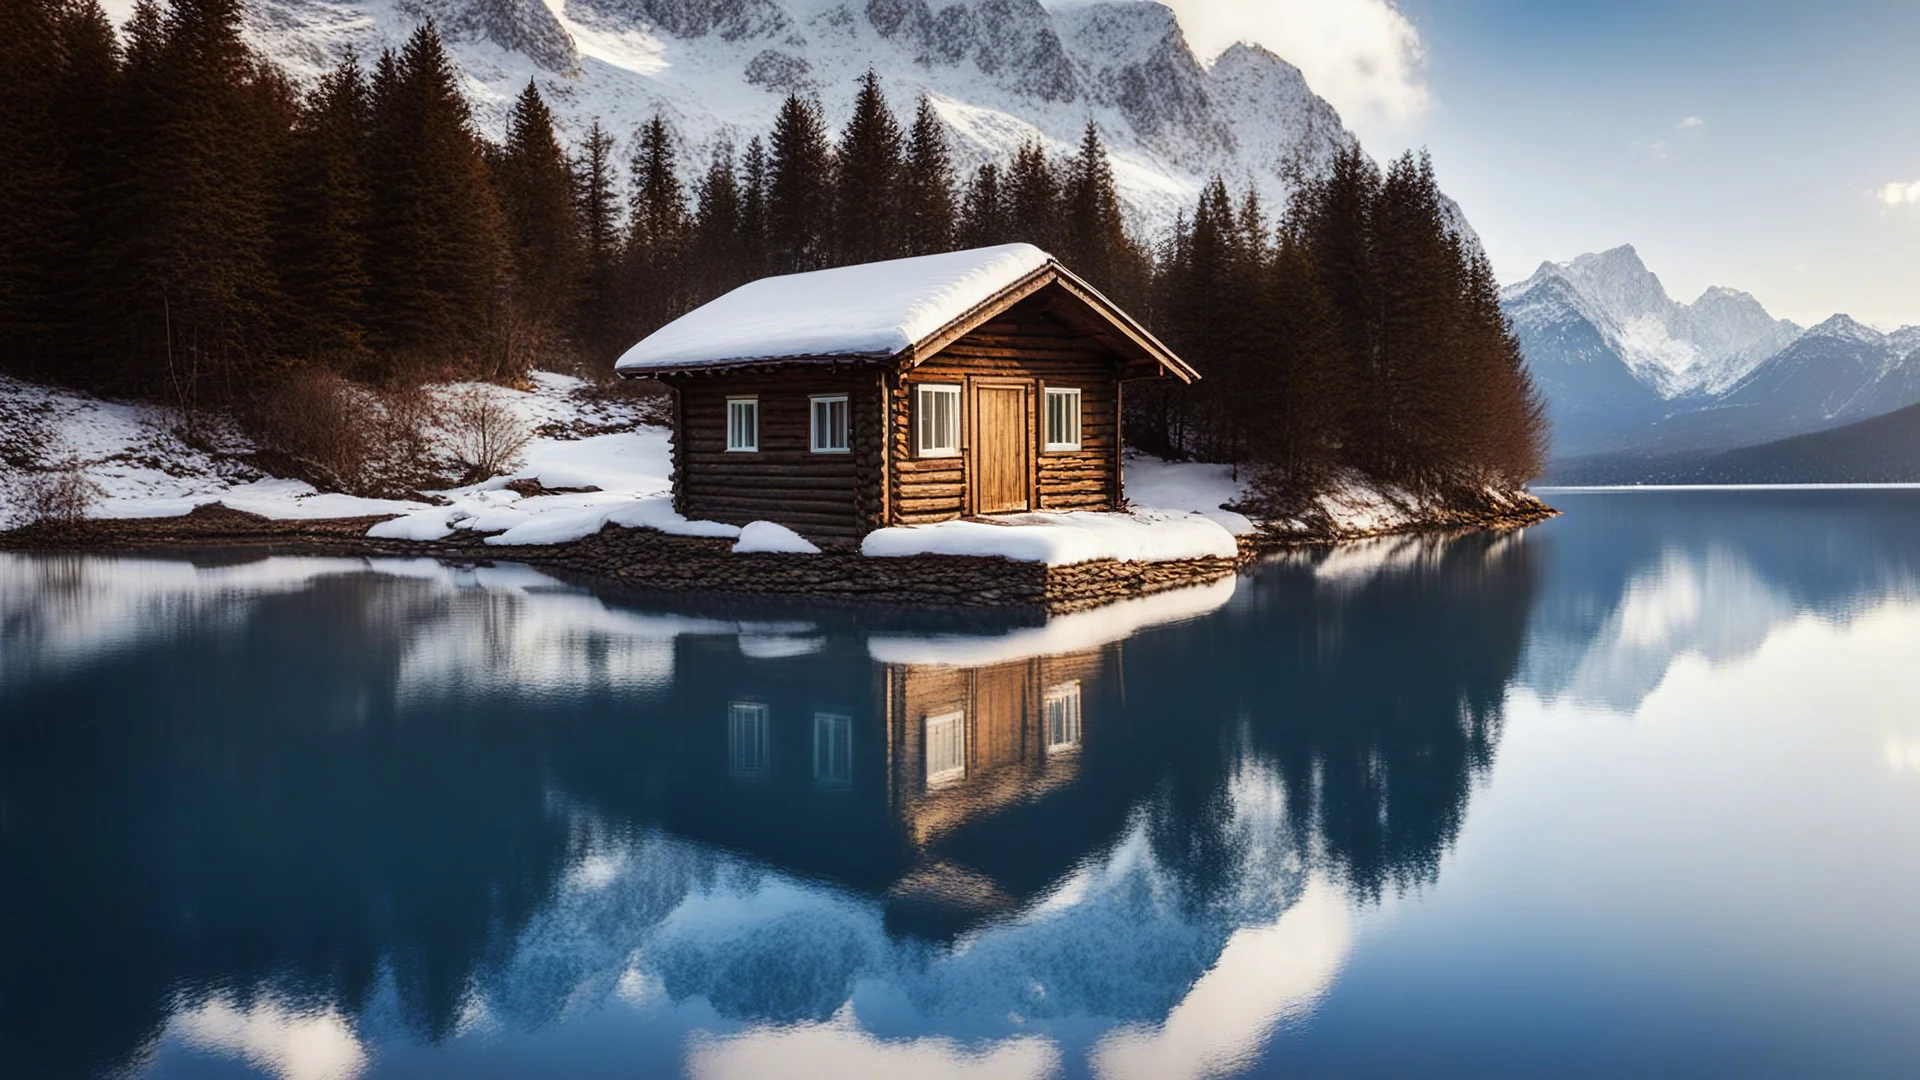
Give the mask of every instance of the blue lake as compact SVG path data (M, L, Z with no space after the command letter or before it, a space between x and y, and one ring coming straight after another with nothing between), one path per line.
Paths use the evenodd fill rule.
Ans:
M1046 621L691 602L593 591L521 567L301 558L0 556L0 1075L11 1077L965 1076L1912 1076L1920 1042L1920 490L1554 494L1566 516L1518 535L1391 539L1275 558L1237 580Z

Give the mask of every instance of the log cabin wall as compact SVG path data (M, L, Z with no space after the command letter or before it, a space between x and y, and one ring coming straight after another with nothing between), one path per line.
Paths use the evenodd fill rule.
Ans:
M848 546L882 520L881 378L870 369L819 370L787 369L741 374L688 375L670 380L676 394L673 462L676 511L689 517L742 525L755 520L772 520L789 527L817 543ZM815 453L811 448L811 399L814 394L848 394L849 453ZM759 450L751 452L727 451L727 398L753 395L759 402Z
M1034 473L1031 507L1046 510L1117 510L1122 498L1119 459L1119 357L1097 340L1046 313L1044 295L1017 304L891 382L891 436L886 520L893 524L916 524L945 520L975 512L970 489L975 388L978 384L1010 379L1030 380ZM963 385L962 453L957 457L919 458L914 441L914 385L925 382ZM1076 451L1045 451L1044 389L1048 386L1081 390L1081 444Z

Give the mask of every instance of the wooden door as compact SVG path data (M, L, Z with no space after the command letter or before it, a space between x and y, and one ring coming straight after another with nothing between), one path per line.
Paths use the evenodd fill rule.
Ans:
M1031 509L1032 444L1029 429L1031 413L1029 387L1022 385L983 385L976 388L976 434L973 457L975 513L987 514Z

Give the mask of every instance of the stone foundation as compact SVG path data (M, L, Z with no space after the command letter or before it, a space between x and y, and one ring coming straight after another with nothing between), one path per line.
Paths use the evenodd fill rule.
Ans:
M586 583L611 583L636 591L948 610L1017 609L1055 613L1083 610L1116 600L1217 580L1234 573L1250 553L1244 542L1242 559L1210 558L1150 563L1103 561L1056 567L995 557L929 556L870 558L845 549L817 554L733 553L731 539L686 537L615 526L571 544L499 547L474 540L423 542L369 538L364 533L378 518L283 522L211 505L177 518L87 521L33 526L0 534L0 550L128 551L181 550L313 555L430 557L455 562L513 562L531 565Z
M947 610L1012 609L1056 613L1084 610L1115 601L1218 580L1232 574L1264 550L1348 539L1344 536L1268 534L1239 538L1239 558L1204 558L1147 563L1103 560L1060 567L979 556L866 557L846 549L811 555L731 552L733 540L674 536L650 530L614 526L576 542L547 546L500 547L473 540L425 542L375 539L364 534L378 518L301 521L275 520L211 505L177 518L87 521L29 526L0 534L0 550L52 551L219 550L311 555L432 557L455 562L518 562L587 582L611 583L639 591ZM1454 512L1435 521L1389 531L1457 531L1522 527L1556 513L1528 495L1524 501L1490 511Z

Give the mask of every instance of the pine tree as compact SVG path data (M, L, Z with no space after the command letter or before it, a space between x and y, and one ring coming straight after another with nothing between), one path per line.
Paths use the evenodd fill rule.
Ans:
M97 0L78 0L61 8L60 28L64 65L53 96L54 121L64 141L65 199L71 210L55 261L48 269L56 287L47 314L52 333L58 337L49 350L59 376L94 385L106 377L101 368L113 355L99 334L113 322L103 300L103 284L110 278L108 261L118 249L112 228L117 191L124 175L114 151L118 135L116 107L121 99L121 51L112 23Z
M509 373L513 361L501 334L508 269L505 231L488 164L435 27L429 22L414 32L397 57L384 55L374 78L374 116L368 168L373 196L369 268L372 280L370 320L390 364L404 356L455 361L468 373L496 378Z
M1470 425L1460 423L1477 391L1461 356L1460 281L1463 261L1457 240L1448 229L1429 160L1407 153L1391 164L1379 189L1371 219L1376 280L1379 289L1378 358L1369 390L1382 413L1371 465L1381 479L1420 489L1433 489L1457 474L1468 458L1465 434Z
M740 224L742 264L740 274L742 280L755 280L768 274L768 201L770 185L770 165L764 142L757 134L749 142L741 163L741 217Z
M1088 120L1078 152L1067 164L1063 199L1066 221L1061 253L1071 268L1098 286L1108 289L1119 275L1129 245L1108 153L1094 121Z
M371 120L370 90L355 55L351 52L308 93L292 137L292 148L282 173L275 233L275 258L289 316L285 332L290 350L313 358L345 361L358 358L365 346L365 300L370 280L366 268L371 197L367 175L367 143Z
M745 282L745 259L742 229L742 200L731 145L722 144L716 151L707 171L698 184L689 275L698 303L710 300Z
M835 157L833 242L838 263L863 263L895 257L904 252L900 220L902 157L902 137L898 124L887 105L876 74L871 69L861 79L852 114L844 131Z
M620 204L615 188L614 140L596 119L591 125L575 165L575 213L580 225L582 254L574 333L590 355L604 355L623 346L619 316L622 245Z
M632 305L627 337L637 339L683 313L690 304L683 278L689 223L685 191L679 177L675 137L663 117L657 114L641 130L630 165L629 221L626 254L629 299Z
M241 38L238 0L176 0L164 14L136 9L118 108L120 135L115 141L116 198L108 286L102 299L127 379L191 409L208 393L231 397L243 391L266 356L268 319L277 304L270 267L271 176L294 112L290 89L275 72L259 63Z
M992 161L980 165L968 184L963 197L957 229L959 244L965 248L990 246L1006 243L1011 233L999 169Z
M1033 244L1049 251L1058 250L1062 241L1060 185L1058 176L1043 147L1038 142L1028 141L1020 147L1006 176L1004 187L1006 212L1009 231L1013 240Z
M1385 468L1381 456L1389 441L1379 344L1380 297L1373 249L1372 218L1381 182L1379 171L1357 144L1350 144L1334 157L1327 174L1299 188L1290 212L1296 234L1317 274L1335 320L1339 362L1348 391L1342 404L1348 411L1341 423L1350 463L1371 468Z
M908 139L905 165L900 186L901 216L900 225L904 254L920 255L944 252L954 247L956 235L956 196L954 171L944 126L929 97L922 95Z
M497 172L514 273L516 324L520 330L514 370L523 370L537 360L561 355L564 332L574 308L582 262L579 221L575 213L571 167L553 132L551 114L531 79L509 114L507 136Z
M0 9L0 146L7 148L0 155L0 345L1 363L24 375L39 376L46 371L57 341L53 307L63 283L54 275L76 209L70 198L71 173L66 143L55 116L55 99L67 66L60 30L61 12L55 0L8 0Z
M779 111L771 139L767 209L767 243L770 266L773 273L789 273L822 268L830 264L833 159L817 105L790 93Z

